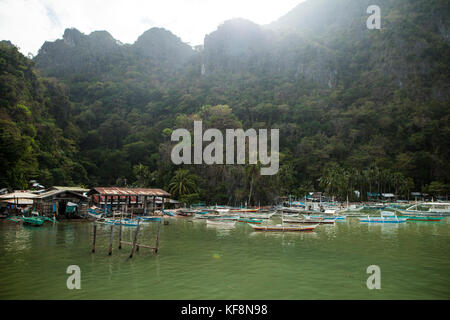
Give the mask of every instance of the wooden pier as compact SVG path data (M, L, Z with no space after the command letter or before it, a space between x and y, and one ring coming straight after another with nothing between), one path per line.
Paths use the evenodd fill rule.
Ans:
M160 240L160 235L161 221L158 222L158 226L155 246L152 246L140 243L138 241L139 232L141 227L141 222L142 221L138 220L138 225L134 235L133 242L122 241L122 233L123 235L122 229L123 225L122 224L122 219L120 219L119 231L118 248L120 250L122 249L122 245L131 245L131 250L129 258L132 258L135 252L140 250L138 248L143 248L150 249L154 254L158 253ZM94 222L93 231L92 249L92 253L96 253L97 231L97 223ZM113 243L114 225L111 225L110 229L109 240L109 244L108 255L112 255L113 249Z

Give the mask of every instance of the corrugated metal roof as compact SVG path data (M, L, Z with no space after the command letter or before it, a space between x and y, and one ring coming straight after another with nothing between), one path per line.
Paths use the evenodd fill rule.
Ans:
M14 191L16 192L5 194L0 196L0 199L15 199L13 198L22 199L31 199L36 197L36 194L28 193L30 192L26 192Z
M57 195L65 192L73 194L76 197L88 198L87 197L83 195L73 191L65 190L52 190L35 196L35 199L42 199Z
M9 199L7 200L0 200L0 202L11 204L25 205L29 205L33 204L33 200L31 199Z
M90 190L88 189L87 189L79 187L74 187L58 186L54 186L48 189L53 190L63 190L79 192L87 192Z
M169 193L161 189L137 188L129 188L107 187L95 187L89 191L88 195L94 194L98 194L110 196L114 196L118 195L123 196L160 196L169 197L170 195Z

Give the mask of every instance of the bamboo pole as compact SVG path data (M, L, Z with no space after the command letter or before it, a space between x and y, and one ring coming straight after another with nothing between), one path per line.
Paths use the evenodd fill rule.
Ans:
M94 222L93 238L93 242L92 253L95 253L96 237L97 226Z
M160 232L161 220L158 225L158 228L156 242L155 251L153 252L157 253L159 249L159 242L160 236Z
M109 255L112 255L113 238L113 225L111 225L110 232L110 236L109 251Z
M129 258L132 258L135 251L135 248L136 244L139 231L140 227L140 220L138 220L138 224L135 235L133 242L132 248Z
M121 249L122 241L122 217L121 215L119 230L119 249ZM123 216L123 212L122 210L122 214Z

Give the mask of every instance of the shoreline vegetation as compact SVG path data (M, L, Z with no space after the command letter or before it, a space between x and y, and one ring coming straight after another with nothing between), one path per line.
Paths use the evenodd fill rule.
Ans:
M202 200L211 203L259 205L276 203L277 198L291 194L300 199L310 192L324 192L340 201L368 200L367 193L392 193L405 199L413 199L411 192L425 193L445 200L450 193L449 98L448 92L450 45L442 30L448 30L444 1L381 1L382 30L367 30L367 5L357 0L329 1L314 6L300 5L266 28L243 19L227 20L205 38L204 46L194 49L166 29L153 28L143 33L134 44L121 45L106 31L84 34L75 29L66 29L61 39L45 42L35 57L27 58L9 41L0 42L0 188L30 189L30 180L35 180L44 186L61 185L136 187L155 187L170 190L178 200L190 204ZM223 132L227 129L279 129L279 172L273 176L260 176L261 165L174 165L169 158L174 145L170 140L171 133L180 128L193 132L193 121L202 121L204 129L213 128ZM324 21L329 9L336 13L331 24L316 24L311 21ZM353 6L355 10L347 13L344 8Z

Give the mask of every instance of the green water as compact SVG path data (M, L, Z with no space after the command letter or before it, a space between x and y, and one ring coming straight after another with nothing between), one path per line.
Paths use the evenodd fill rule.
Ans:
M352 218L332 226L320 225L314 233L255 233L247 224L239 223L231 230L207 226L204 221L171 218L169 224L161 226L160 252L156 255L142 248L132 259L128 259L131 247L125 246L119 251L117 247L118 232L114 234L114 252L108 257L109 227L99 227L96 254L91 254L91 247L93 224L88 222L72 222L34 227L20 226L5 220L0 220L0 299L450 299L450 223L448 217L441 222L410 222L394 225L361 224L358 219ZM69 290L66 285L67 277L66 270L69 265L78 265L81 270L81 290ZM365 283L369 276L366 272L368 265L378 265L381 269L381 290L369 290ZM140 242L154 245L157 224L153 224L143 227ZM124 240L131 241L135 229L129 227L124 230Z

